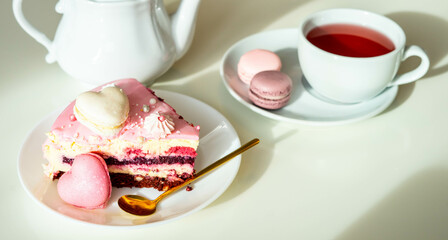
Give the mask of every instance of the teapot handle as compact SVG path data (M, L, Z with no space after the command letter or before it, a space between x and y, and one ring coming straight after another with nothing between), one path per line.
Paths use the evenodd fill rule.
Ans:
M52 63L56 61L52 49L52 41L49 40L47 36L38 30L29 23L26 19L23 13L22 8L22 0L13 0L13 12L16 19L19 24L23 29L26 33L27 33L38 42L44 46L48 51L48 53L45 58L47 63Z

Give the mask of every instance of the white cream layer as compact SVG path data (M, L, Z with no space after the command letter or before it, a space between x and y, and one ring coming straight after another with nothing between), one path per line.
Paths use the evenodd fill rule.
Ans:
M136 142L117 139L113 139L106 141L102 141L95 143L95 139L91 139L90 144L85 144L73 141L59 141L58 137L50 132L47 140L43 146L44 157L50 160L50 162L61 158L61 156L65 156L68 158L73 158L77 155L90 152L98 152L106 156L112 156L118 159L132 158L140 156L141 157L152 157L162 155L166 155L170 148L175 147L188 147L196 150L199 142L198 140L179 139L165 139L155 140L151 139L143 140L143 138ZM138 149L142 152L134 152L129 154L128 149Z
M96 152L106 156L110 156L119 160L122 159L132 159L136 157L141 157L150 158L162 155L167 156L174 156L178 155L174 153L168 154L168 151L173 147L188 147L196 150L199 142L198 140L176 139L165 139L157 140L149 139L145 141L132 142L123 140L113 139L101 144L83 144L72 141L66 142L59 142L57 137L50 133L48 138L43 146L44 157L50 162L45 167L45 173L50 177L59 171L67 172L70 168L70 165L62 162L62 157L73 158L80 154L92 152ZM138 151L133 151L133 149L138 149Z

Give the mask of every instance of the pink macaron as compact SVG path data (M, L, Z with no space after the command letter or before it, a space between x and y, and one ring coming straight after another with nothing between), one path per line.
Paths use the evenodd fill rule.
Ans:
M250 84L249 95L250 100L256 105L263 108L268 109L278 109L284 107L288 102L290 98L292 87L292 81L290 77L286 74L282 72L278 71L264 71L255 75L252 80Z
M62 175L58 181L57 187L58 193L62 200L68 203L78 207L89 209L103 208L106 207L108 201L111 195L112 187L107 166L103 158L97 154L91 153L86 154L82 154L75 157L71 169Z
M239 78L245 83L249 84L254 76L258 73L264 71L273 70L277 70L277 71L281 70L282 64L279 56L272 52L268 50L260 49L254 49L242 55L238 63L237 69Z

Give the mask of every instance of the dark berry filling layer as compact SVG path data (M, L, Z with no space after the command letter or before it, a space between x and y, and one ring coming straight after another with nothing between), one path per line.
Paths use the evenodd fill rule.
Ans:
M126 160L119 161L119 160L113 157L110 157L106 159L105 160L108 165L122 165L135 164L142 165L163 164L188 164L193 165L195 160L196 159L191 157L173 156L160 156L157 158L153 158L137 157L131 160L126 159Z
M186 156L160 156L156 158L135 157L137 158L131 159L127 159L120 161L117 159L113 157L109 157L104 159L107 165L126 165L133 164L142 165L165 164L187 164L194 165L195 158ZM74 159L63 156L63 163L66 163L72 165Z

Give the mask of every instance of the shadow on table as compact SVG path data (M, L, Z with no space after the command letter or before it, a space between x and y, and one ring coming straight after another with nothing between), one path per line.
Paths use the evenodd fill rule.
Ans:
M448 228L445 226L448 221L448 168L433 168L416 174L395 189L394 191L381 201L336 238L337 240L380 239L384 240L395 239L419 240L424 239L448 239Z
M214 68L195 76L194 84L186 84L182 87L184 92L188 92L190 96L194 96L197 99L206 103L214 108L226 117L232 124L239 136L242 145L254 138L260 138L260 143L256 146L244 153L243 152L240 168L234 180L227 190L215 201L209 206L212 207L218 205L234 198L243 193L258 181L264 174L273 160L274 152L274 145L282 141L288 141L289 137L295 134L298 130L294 128L284 134L274 134L273 130L279 121L272 120L250 110L245 106L234 99L226 89L220 77L219 73ZM159 88L171 91L177 91L180 86L172 85L164 85ZM242 123L238 125L235 123Z
M278 0L265 2L263 7L257 7L260 1L254 0L247 0L243 1L235 0L226 0L226 1L212 0L208 1L202 1L200 7L197 18L197 26L192 44L186 55L177 62L170 70L157 80L157 82L168 82L177 80L182 76L190 75L210 66L211 63L215 63L220 61L226 50L238 41L244 38L260 31L277 19L285 15L309 0L292 1L288 0Z
M428 14L413 12L399 12L385 15L397 22L404 30L407 38L407 45L417 45L421 47L426 51L431 63L430 69L424 78L436 76L444 73L448 71L448 64L444 64L443 66L439 66L440 61L448 54L448 30L448 22L441 18ZM403 66L401 70L408 71L414 68L419 62L417 57L415 60Z
M245 123L243 124L234 126L239 134L242 143L246 142L255 137L260 138L260 144L243 154L239 171L236 177L231 185L224 194L211 204L210 207L215 206L237 197L257 183L267 171L271 163L277 160L281 161L283 159L278 159L274 160L274 153L275 145L283 141L288 141L288 139L296 134L298 130L297 128L292 128L288 131L281 134L274 132L275 127L278 123L278 121L270 119L252 111L249 111L247 107L239 103L229 104L222 105L223 114L233 123ZM219 96L224 103L237 101L227 92L222 82L218 85L222 89ZM266 189L267 192L272 189ZM280 180L278 184L282 184ZM275 208L275 205L270 206Z
M398 12L385 15L392 19L402 27L405 32L407 39L407 45L417 45L423 48L426 52L430 60L430 68L427 74L423 78L417 81L424 81L428 78L442 74L448 71L448 63L440 66L440 63L448 53L448 27L448 22L441 18L429 14L414 12ZM387 112L392 110L404 103L411 95L415 87L415 83L408 83L410 84L401 85L397 96L394 102L386 111ZM404 62L401 66L398 73L408 72L417 67L420 62L419 58L413 57Z

